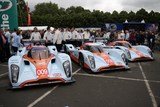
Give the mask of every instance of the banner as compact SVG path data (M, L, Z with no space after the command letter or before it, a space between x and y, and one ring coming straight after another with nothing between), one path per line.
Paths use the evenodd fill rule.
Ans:
M105 26L106 26L106 30L109 31L116 31L124 29L123 28L123 24L117 23L106 23Z
M17 0L0 0L0 28L4 30L4 29L8 29L13 30L14 28L17 29L18 27L18 21L17 6Z

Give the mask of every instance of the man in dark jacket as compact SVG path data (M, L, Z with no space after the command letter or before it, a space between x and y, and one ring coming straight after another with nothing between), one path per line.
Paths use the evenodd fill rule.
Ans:
M150 32L147 37L148 45L151 50L154 51L155 40L155 36L153 32Z
M5 42L6 42L5 38L3 34L3 32L0 28L0 62L4 62L5 60L5 55L4 57L5 53L4 49L5 47Z

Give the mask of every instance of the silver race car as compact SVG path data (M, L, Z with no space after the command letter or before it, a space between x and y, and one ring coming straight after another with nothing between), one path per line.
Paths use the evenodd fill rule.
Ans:
M130 61L140 61L151 60L155 59L153 58L153 54L150 48L144 45L142 45L132 46L129 42L125 41L116 41L109 44L109 45L113 47L114 48L119 49L124 51L126 56L128 57L126 58Z
M66 52L70 55L71 59L80 64L81 67L84 68L90 69L93 72L99 72L108 70L119 69L129 69L128 64L126 60L126 57L123 51L119 50L104 51L100 44L94 43L85 43L79 48L81 49L76 48L71 44L66 44L65 49Z
M28 48L24 47L18 50L17 55L10 57L8 63L9 73L9 77L12 88L21 88L25 86L27 86L43 84L57 83L61 82L63 83L74 82L74 78L72 76L72 66L70 56L64 53L58 53L56 47L54 46L47 46L49 47L43 46L31 46L27 49Z

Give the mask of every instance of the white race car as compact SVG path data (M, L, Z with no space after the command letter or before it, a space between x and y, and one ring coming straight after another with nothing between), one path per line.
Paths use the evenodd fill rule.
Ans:
M71 44L66 44L65 47L65 51L70 55L71 59L80 64L81 67L84 68L90 69L93 72L99 72L108 70L121 69L129 69L128 64L126 60L126 57L123 51L114 49L116 50L104 51L101 46L102 45L100 45L96 43L84 43L81 47L80 49L76 48Z
M54 46L47 46L49 47L43 46L33 46L28 49L25 47L22 48L18 50L17 55L10 57L8 62L9 72L9 77L12 88L21 88L25 86L37 85L44 84L57 83L61 82L63 83L74 82L74 78L72 76L72 66L70 56L64 53L58 53L56 47Z
M132 46L129 42L125 41L117 41L110 43L108 47L110 46L114 48L119 49L124 51L126 56L128 57L126 58L130 61L141 61L148 60L152 60L154 59L153 56L152 52L149 47L148 47L144 45L142 45Z

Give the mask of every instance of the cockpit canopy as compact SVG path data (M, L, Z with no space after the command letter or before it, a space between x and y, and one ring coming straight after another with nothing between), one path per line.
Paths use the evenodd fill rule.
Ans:
M103 52L103 48L99 45L86 45L82 48L85 50L87 50L94 53L102 53Z
M31 57L33 59L37 59L42 60L40 59L45 59L49 58L50 54L50 53L47 47L33 47L31 48L33 49L29 50L28 55L28 57Z
M126 42L122 43L124 42L117 42L116 41L115 46L123 46L127 48L132 48L131 44Z

